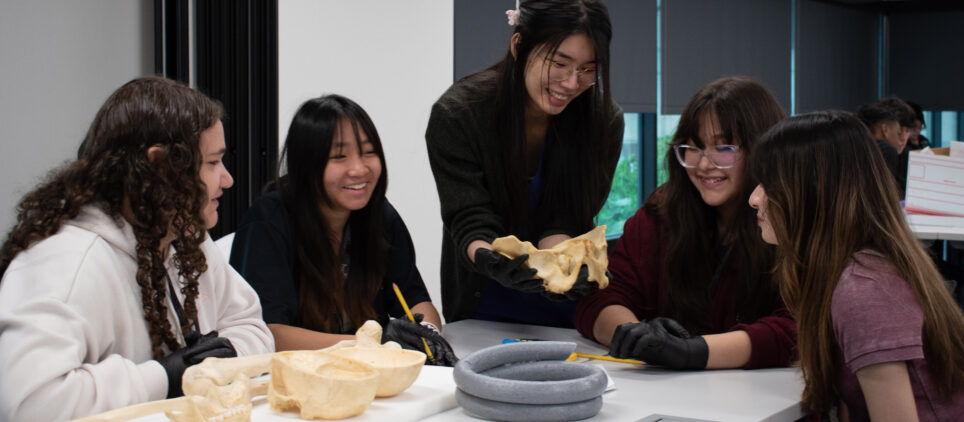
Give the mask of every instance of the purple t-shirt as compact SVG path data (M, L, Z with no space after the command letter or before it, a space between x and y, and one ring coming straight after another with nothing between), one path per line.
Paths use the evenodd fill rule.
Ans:
M964 390L958 392L949 403L942 400L931 380L924 357L922 337L923 315L915 293L890 262L875 254L860 251L842 273L832 298L832 319L839 350L837 357L837 387L843 401L848 407L851 421L870 421L868 409L855 374L857 370L870 365L887 362L906 361L910 380L920 421L948 421L964 419Z

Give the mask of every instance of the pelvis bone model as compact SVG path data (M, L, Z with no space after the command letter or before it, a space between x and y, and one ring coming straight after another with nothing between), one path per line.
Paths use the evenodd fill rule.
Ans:
M356 340L347 340L325 349L310 351L292 351L225 359L209 358L187 369L182 378L182 387L185 397L130 406L82 419L80 421L106 421L127 420L163 411L173 422L250 422L252 409L251 398L267 394L269 403L277 410L300 410L300 416L305 419L337 419L350 417L362 413L375 397L379 384L379 369L362 359L353 358L350 349L368 350L383 349L409 354L421 352L404 350L395 342L380 343L382 327L375 321L367 321L356 333ZM420 360L407 358L406 363L414 370L413 382L424 361L424 353ZM270 371L272 379L252 379ZM330 351L345 349L336 355Z
M550 249L540 250L527 241L523 242L514 236L501 237L492 242L493 250L509 258L514 258L528 253L527 265L537 270L537 276L543 280L547 291L561 294L570 290L575 282L582 265L588 266L588 281L596 281L600 288L607 288L609 281L606 272L608 264L607 245L605 234L606 225L603 225L577 237L562 242Z

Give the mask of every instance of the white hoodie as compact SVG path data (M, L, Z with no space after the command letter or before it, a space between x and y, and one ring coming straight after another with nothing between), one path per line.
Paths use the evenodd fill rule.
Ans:
M147 323L143 315L140 289L136 281L135 239L130 225L124 221L116 221L94 206L85 206L77 218L65 223L58 233L31 246L12 261L0 282L0 421L40 420L49 421L76 418L138 403L166 398L168 386L166 371L153 357ZM199 278L198 317L201 333L218 330L219 336L229 339L240 356L274 352L273 338L263 321L258 297L251 287L230 267L209 236L201 246L207 261L207 270ZM170 257L165 264L172 280L178 280L177 271ZM180 337L176 315L168 302L168 318Z

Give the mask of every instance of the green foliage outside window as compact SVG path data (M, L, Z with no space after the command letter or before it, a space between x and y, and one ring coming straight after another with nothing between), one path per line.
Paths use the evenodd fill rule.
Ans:
M635 151L623 154L618 162L611 190L605 205L596 218L596 223L600 225L608 225L606 232L607 236L611 238L621 235L625 221L635 213L639 206L639 160Z
M666 154L673 137L673 133L662 137L658 137L656 146L657 150L656 161L656 170L657 174L656 181L656 187L660 186L668 180L668 173L665 161Z

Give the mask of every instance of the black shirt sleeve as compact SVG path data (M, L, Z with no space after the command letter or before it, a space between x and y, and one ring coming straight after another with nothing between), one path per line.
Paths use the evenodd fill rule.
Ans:
M431 300L416 264L416 257L413 242L405 224L395 209L386 200L384 211L384 221L386 233L386 239L390 244L388 260L388 266L386 270L384 287L380 293L382 295L391 295L386 298L377 298L376 301L383 303L390 304L387 311L390 316L395 317L405 316L404 311L400 305L391 286L392 283L397 284L407 303L411 307L423 302Z
M230 263L248 282L258 294L262 308L264 322L290 325L297 325L297 283L293 274L294 262L294 242L287 214L280 202L280 195L276 192L269 192L256 200L244 216L237 230L230 255Z

